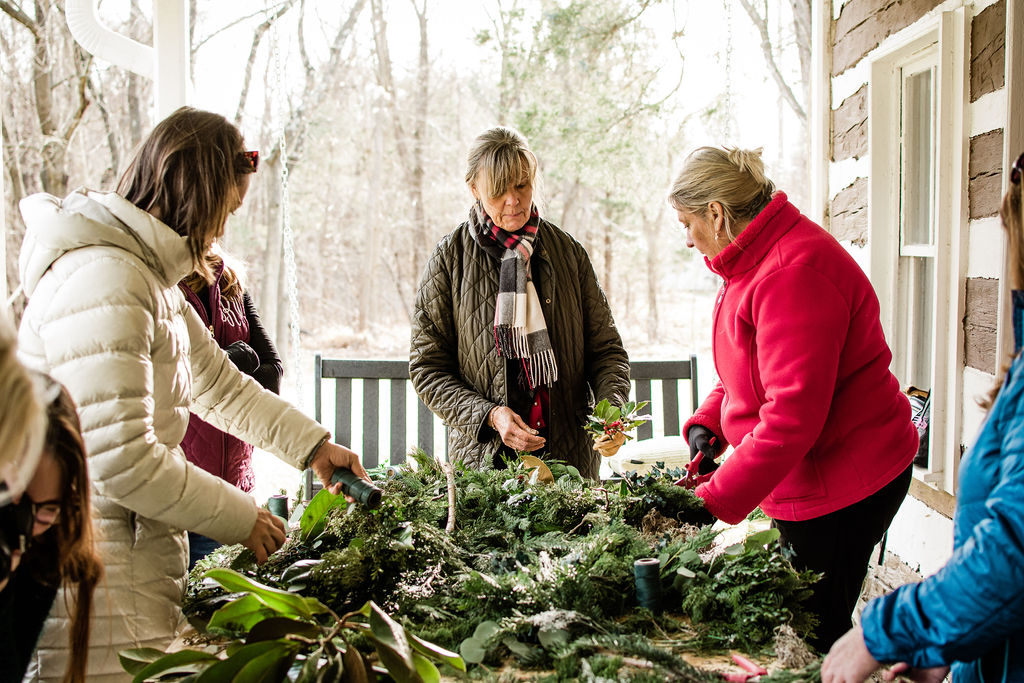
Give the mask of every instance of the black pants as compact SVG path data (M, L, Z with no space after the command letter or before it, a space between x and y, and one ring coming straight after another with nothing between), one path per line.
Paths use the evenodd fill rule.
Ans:
M823 516L803 521L773 520L773 525L779 529L781 545L792 552L791 560L795 568L823 573L823 578L813 586L814 593L804 605L819 620L814 636L807 641L821 652L827 652L833 643L852 627L852 615L859 597L873 549L889 527L908 491L912 475L912 466L876 493L854 504Z

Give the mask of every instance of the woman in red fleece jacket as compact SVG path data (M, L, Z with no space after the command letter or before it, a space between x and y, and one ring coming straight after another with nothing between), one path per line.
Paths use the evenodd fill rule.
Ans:
M758 505L781 531L781 544L791 550L794 566L823 573L808 606L820 621L810 642L823 652L848 629L873 547L881 539L908 491L917 440L909 403L889 369L891 357L880 323L878 298L862 269L832 236L801 214L765 175L759 151L703 147L690 154L675 181L669 199L685 229L687 246L699 249L709 268L723 279L713 317L713 355L719 382L684 427L692 457L703 451L701 483L695 489L713 515L729 523L739 522ZM729 444L734 450L718 469L712 460Z

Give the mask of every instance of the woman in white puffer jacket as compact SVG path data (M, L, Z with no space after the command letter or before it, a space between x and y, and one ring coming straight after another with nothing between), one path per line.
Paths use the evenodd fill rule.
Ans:
M297 468L311 467L328 487L335 467L346 467L365 477L356 453L331 442L327 430L235 368L183 297L177 284L187 273L207 267L202 257L223 232L228 215L241 204L258 161L256 153L246 152L238 129L218 115L183 107L155 127L122 177L117 194L77 190L62 200L43 193L25 198L20 205L27 229L20 260L21 280L29 300L19 334L19 351L26 364L49 373L69 390L79 408L94 490L94 513L107 579L96 591L89 659L89 681L129 679L118 664L119 649L168 646L184 623L180 605L185 586L187 555L185 530L192 530L223 543L243 543L263 561L285 541L283 525L241 490L187 462L179 444L187 428L190 410L220 429L271 452ZM67 615L59 598L41 637L29 674L40 680L61 677L64 671Z

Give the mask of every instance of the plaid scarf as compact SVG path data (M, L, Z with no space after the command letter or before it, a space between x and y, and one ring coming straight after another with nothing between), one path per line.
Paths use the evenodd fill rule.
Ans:
M552 385L557 379L557 365L538 296L531 275L530 261L539 225L539 214L535 205L531 207L530 217L525 225L513 234L495 225L479 201L470 213L471 223L477 234L487 239L482 244L489 253L500 257L499 283L494 322L494 335L497 348L504 357L521 359L529 388L534 389L538 385Z

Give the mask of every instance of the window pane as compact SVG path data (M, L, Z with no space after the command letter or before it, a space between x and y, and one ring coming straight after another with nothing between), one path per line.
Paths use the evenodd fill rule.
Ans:
M902 155L902 243L906 245L919 245L932 244L932 189L933 167L932 150L933 118L932 95L932 69L927 69L907 76L904 81L902 125L903 134Z
M898 356L896 365L899 371L901 383L925 389L931 389L931 376L934 317L934 257L901 257L899 263L899 274L897 312L897 333L899 338L896 346Z

